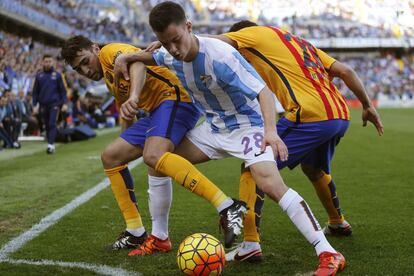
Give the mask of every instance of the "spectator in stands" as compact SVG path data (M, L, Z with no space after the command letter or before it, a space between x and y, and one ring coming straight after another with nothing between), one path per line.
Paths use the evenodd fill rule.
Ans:
M22 91L21 89L18 94L18 103L21 107L23 115L22 118L22 122L27 124L27 126L23 133L26 135L36 135L38 132L38 121L33 113L33 110L31 93L28 93L25 97L23 89Z
M19 149L21 146L19 142L18 143L18 138L20 133L22 120L22 115L21 110L18 105L16 101L16 95L9 90L5 91L5 93L7 100L6 111L7 109L6 116L3 122L4 127L8 134L11 139L13 148Z
M0 140L3 141L3 145L0 149L0 150L4 148L11 148L13 147L13 143L9 134L6 130L4 126L4 122L8 116L8 110L7 105L8 103L7 96L3 94L3 95L0 96Z
M47 151L48 154L53 154L55 151L55 146L54 144L57 133L57 120L60 111L67 111L66 101L67 103L66 89L61 74L55 71L53 65L54 60L51 55L47 54L43 56L43 70L36 75L33 91L33 105L36 106L39 102L43 121L46 126L46 132L48 144Z

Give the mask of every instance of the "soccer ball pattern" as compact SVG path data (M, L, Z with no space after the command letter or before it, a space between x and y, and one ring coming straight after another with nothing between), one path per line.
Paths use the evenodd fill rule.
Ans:
M224 249L220 241L211 235L203 233L195 233L184 239L180 245L177 254L177 260L179 268L186 275L200 276L215 275L221 275L225 264L225 254Z

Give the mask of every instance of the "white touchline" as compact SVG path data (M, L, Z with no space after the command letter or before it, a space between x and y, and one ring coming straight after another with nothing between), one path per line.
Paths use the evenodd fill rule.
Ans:
M123 272L123 275L128 275L132 273L120 268L114 268L107 266L82 263L74 263L49 260L36 261L20 260L13 260L7 256L17 251L27 243L38 236L51 226L58 222L61 218L88 201L105 188L109 186L109 181L106 177L105 179L92 188L82 194L74 199L72 201L61 208L56 210L49 215L43 218L39 223L35 224L32 228L5 244L0 250L0 262L17 263L22 263L38 265L55 265L73 267L78 267L92 270L96 272L108 275L122 275L118 273ZM143 162L142 157L128 164L131 170Z
M24 264L42 266L55 266L73 268L78 268L90 270L97 273L105 275L118 276L124 276L141 275L140 273L134 272L130 272L121 268L112 267L105 265L93 264L81 262L69 262L50 260L41 260L37 261L18 259L13 259L5 258L7 259L0 260L0 262L5 262L13 264Z

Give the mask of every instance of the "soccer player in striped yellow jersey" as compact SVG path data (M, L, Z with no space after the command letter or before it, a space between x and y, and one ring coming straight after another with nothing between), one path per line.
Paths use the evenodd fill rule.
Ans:
M319 197L329 216L328 223L324 230L325 234L350 235L352 232L350 224L346 222L340 208L335 184L332 178L330 165L336 146L344 135L349 125L350 113L344 98L332 82L332 78L340 77L359 99L363 107L362 117L364 127L368 120L375 125L379 135L383 135L383 127L380 118L367 95L362 83L353 70L312 45L307 41L275 27L258 26L254 23L249 21L243 21L235 24L229 32L219 36L214 36L232 45L250 62L271 89L276 95L286 112L285 117L279 120L277 124L277 131L288 148L289 154L288 160L284 162L277 160L279 170L285 167L293 168L300 164L303 172L313 184ZM227 255L227 260L260 259L261 255L259 232L260 216L263 203L263 194L256 186L249 171L243 169L240 182L240 198L248 203L250 210L245 219L245 242L237 249Z
M123 120L123 132L120 137L107 146L102 155L102 162L106 173L110 180L113 193L123 214L126 225L126 229L110 247L114 250L125 248L136 248L128 255L146 255L158 252L167 252L171 250L171 243L168 237L168 216L172 198L171 179L156 172L153 168L163 154L174 151L175 146L179 144L187 132L194 127L199 117L199 112L189 95L175 75L165 68L156 66L146 66L136 63L131 64L129 71L131 79L122 79L118 82L113 70L115 60L120 54L141 51L132 45L116 43L109 44L101 48L84 36L76 36L66 41L62 49L62 56L78 73L96 81L103 78L110 92L114 96ZM149 206L152 219L152 233L148 238L142 222L135 196L133 180L127 166L129 162L141 156L144 158L144 162L148 165L149 199ZM227 211L228 207L234 205L234 201L223 194L214 184L207 183L208 189L200 191L194 188L193 193L201 193L206 199L211 201L218 211ZM139 108L149 112L149 116L134 122L134 118ZM138 98L134 98L135 90L143 91Z

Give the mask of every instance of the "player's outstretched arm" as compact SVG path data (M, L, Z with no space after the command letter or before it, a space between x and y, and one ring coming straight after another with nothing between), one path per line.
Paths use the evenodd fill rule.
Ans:
M141 62L145 64L146 65L152 66L156 66L157 65L151 53L150 52L142 51L138 51L140 52L135 52L125 53L118 56L115 61L114 68L115 82L119 81L119 78L123 77L125 80L129 80L128 64L136 62Z
M264 122L264 128L265 132L261 150L264 151L266 146L269 145L272 147L275 157L279 156L280 160L285 161L288 159L288 150L285 144L282 140L277 134L276 125L276 115L275 104L274 99L270 90L266 85L259 94L259 101L261 109Z
M141 62L135 62L130 65L129 71L130 75L130 94L129 99L122 104L120 109L121 117L125 120L129 121L133 121L138 111L138 104L140 95L143 88L145 84L146 76L146 69L145 65Z
M384 129L380 117L375 108L372 104L367 94L362 82L354 70L348 66L338 61L335 61L328 70L330 77L338 77L344 81L347 86L357 97L361 103L363 107L362 119L364 128L367 124L367 120L374 124L380 136L384 133Z

